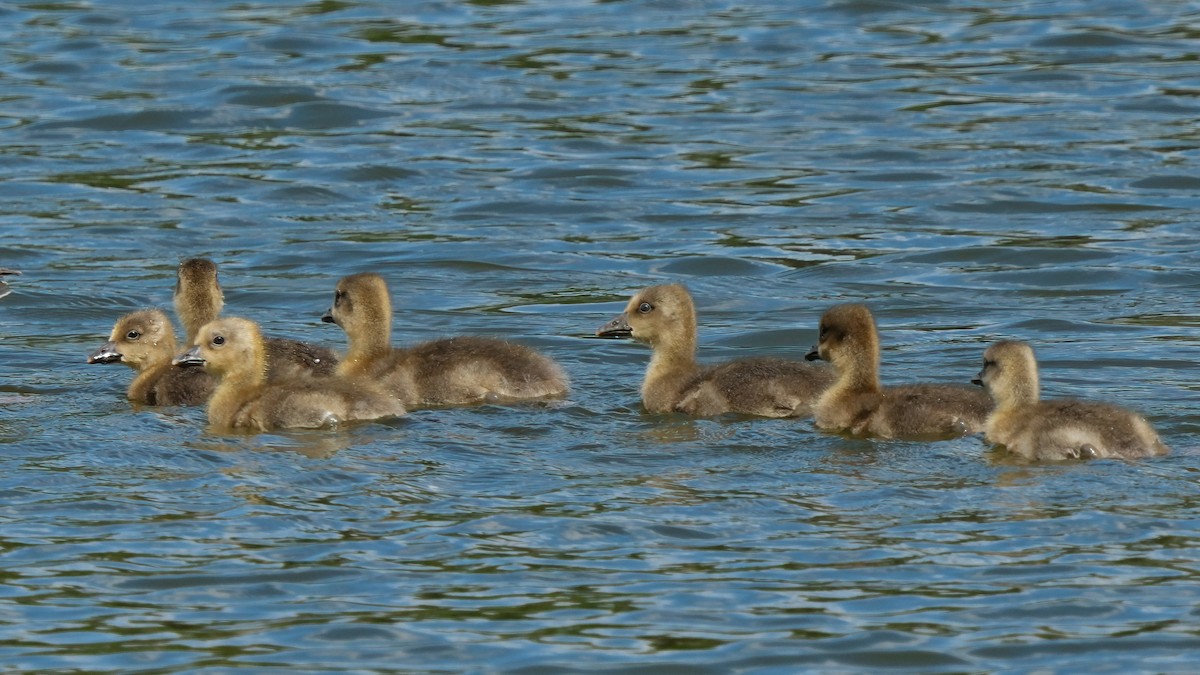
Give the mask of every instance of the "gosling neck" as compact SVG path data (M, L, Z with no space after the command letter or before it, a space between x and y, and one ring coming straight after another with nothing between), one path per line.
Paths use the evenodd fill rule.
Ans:
M250 364L233 370L218 374L220 381L209 400L208 414L210 424L221 427L231 427L237 413L246 402L257 397L266 384L266 363L264 353L260 346Z
M169 333L159 338L153 345L153 349L144 354L134 363L125 362L136 370L136 374L129 387L127 393L129 400L146 401L149 397L149 393L156 383L172 369L172 355L177 351L173 333Z
M877 393L883 390L879 376L880 352L877 339L868 339L860 342L846 345L846 351L833 363L839 376L833 388L841 391L859 393Z
M223 301L218 290L216 295L206 295L193 292L176 298L175 306L176 312L186 332L186 345L193 345L200 328L218 318L223 306Z
M365 322L347 333L348 339L348 349L338 368L340 375L359 375L370 363L391 353L390 315L385 319Z
M698 368L695 358L696 342L695 334L684 334L673 336L668 340L652 344L653 352L642 387L643 402L647 409L654 413L668 412L677 401L681 392Z
M997 410L1014 410L1037 405L1040 400L1040 387L1038 374L1034 365L1032 372L1025 372L1011 379L1007 387L1002 388L998 395L993 394Z

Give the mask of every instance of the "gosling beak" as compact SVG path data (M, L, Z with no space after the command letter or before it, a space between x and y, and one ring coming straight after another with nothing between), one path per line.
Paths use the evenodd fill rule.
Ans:
M321 321L327 323L337 323L332 313L332 308L329 308L321 317Z
M633 333L632 329L627 320L626 314L622 313L596 330L595 334L599 337L620 338L627 338L632 337Z
M815 361L821 359L818 346L814 346L805 356L806 361Z
M195 346L190 349L178 355L173 359L172 364L179 367L201 367L205 365L206 361L200 354L200 346Z
M118 363L123 360L123 356L117 349L116 344L112 341L108 341L87 357L87 364L105 364Z
M982 379L983 373L981 372L977 377L971 380L972 384L980 386L984 386L984 383Z

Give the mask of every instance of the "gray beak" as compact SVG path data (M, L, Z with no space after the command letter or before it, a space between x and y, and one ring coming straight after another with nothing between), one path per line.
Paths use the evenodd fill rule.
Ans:
M595 334L599 337L622 338L627 338L632 337L633 332L627 320L626 314L622 313L596 330Z
M108 341L87 357L87 363L92 364L105 364L118 363L122 361L123 356L117 349L116 344L112 341Z
M196 346L178 355L172 361L173 366L186 367L201 367L205 365L206 361L200 354L200 347Z

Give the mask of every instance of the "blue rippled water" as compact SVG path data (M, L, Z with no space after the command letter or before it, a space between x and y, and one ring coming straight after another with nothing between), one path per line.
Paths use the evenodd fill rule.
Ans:
M0 267L18 269L0 310L0 664L13 671L128 672L394 671L429 672L1190 672L1200 655L1200 402L1198 392L1200 84L1196 3L717 0L94 3L0 2ZM552 354L573 377L572 396L555 405L433 410L335 432L225 436L206 431L202 409L131 407L126 369L84 365L122 312L169 303L178 261L204 255L220 263L228 313L251 316L273 333L343 347L341 331L318 322L341 275L376 270L391 282L399 342L463 333L509 337ZM883 330L885 380L969 381L992 340L1026 338L1039 349L1045 393L1112 399L1145 413L1175 452L1139 463L1019 464L975 437L934 444L866 441L816 432L808 420L694 419L644 414L637 397L647 349L589 337L640 286L686 282L699 302L701 358L805 354L823 308L842 301L869 302Z

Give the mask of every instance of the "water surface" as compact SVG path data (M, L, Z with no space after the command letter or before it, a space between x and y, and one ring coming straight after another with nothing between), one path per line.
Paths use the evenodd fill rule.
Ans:
M0 3L0 266L23 270L0 305L0 659L12 669L140 672L393 669L490 672L633 671L1187 671L1200 655L1197 349L1200 75L1195 59L1200 11L1190 2L731 1L477 2ZM122 312L169 303L176 264L193 255L220 263L228 312L258 319L271 333L342 346L341 331L318 322L341 275L376 270L391 282L400 343L459 333L510 337L556 357L573 377L573 394L559 405L435 410L337 432L225 436L206 431L203 410L137 408L124 399L128 371L83 364ZM881 323L886 381L969 381L992 340L1026 338L1040 351L1045 394L1111 398L1145 413L1176 452L1152 461L1021 466L974 437L936 444L864 441L815 432L810 421L647 416L637 401L646 348L587 337L642 285L686 282L699 302L702 359L768 354L799 359L813 342L819 313L834 302L867 301Z

